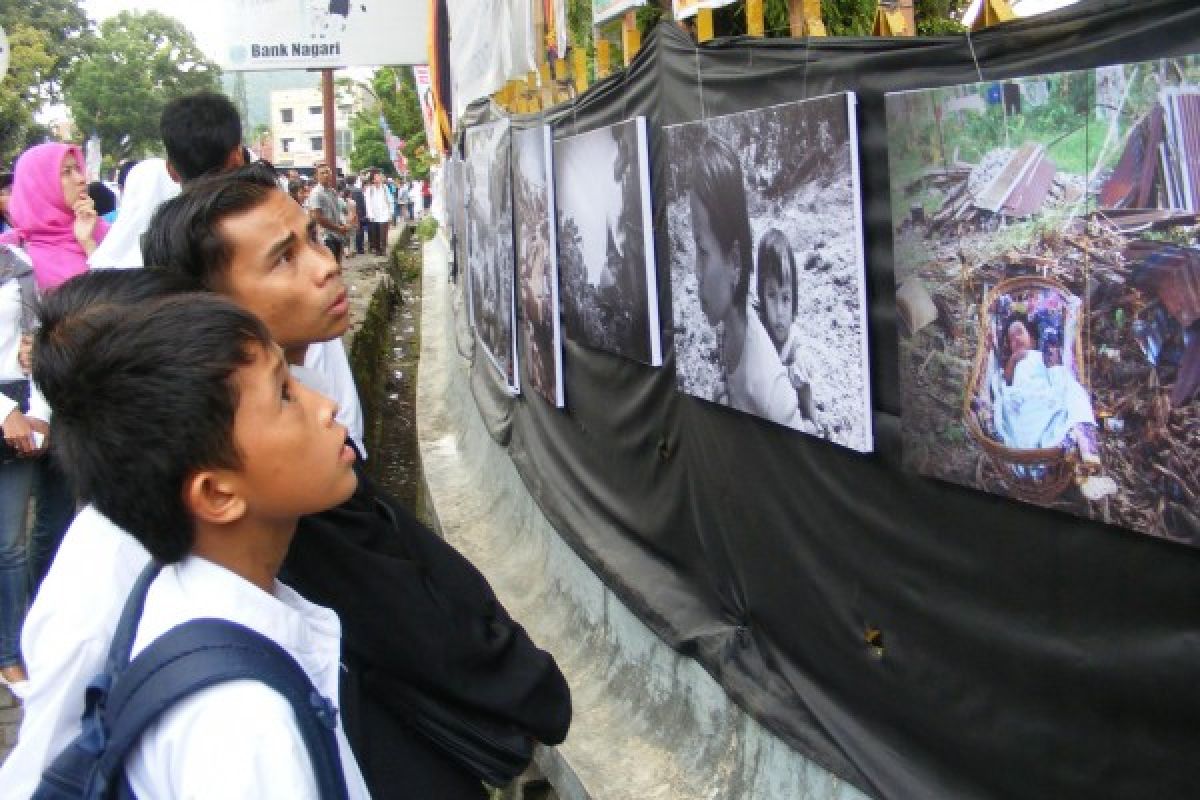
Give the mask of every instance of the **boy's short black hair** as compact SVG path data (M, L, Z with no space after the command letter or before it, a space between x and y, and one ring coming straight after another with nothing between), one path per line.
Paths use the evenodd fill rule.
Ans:
M242 144L242 128L240 115L231 100L222 93L203 91L177 98L167 103L160 118L160 134L170 163L184 183L224 169L231 153Z
M69 480L81 500L91 504L144 545L153 557L167 564L182 559L194 546L194 522L183 500L184 481L197 470L215 467L237 468L242 461L232 435L238 402L234 373L253 359L255 346L270 347L270 336L259 319L219 295L208 292L175 294L132 305L101 300L82 306L75 305L87 292L65 292L61 289L46 296L40 308L41 325L34 342L34 379L45 388L55 413L52 445Z
M152 218L142 240L143 262L183 274L201 288L218 290L218 280L229 267L233 254L220 229L220 224L228 217L254 209L266 201L272 192L281 191L272 168L255 163L229 172L206 176L190 184L177 196L162 204Z
M75 310L93 309L103 305L131 307L156 299L199 289L197 285L181 274L154 267L147 267L142 269L93 269L65 281L54 293L54 300L44 299L41 304L45 314L51 314L60 319ZM48 372L38 387L53 409L66 400L69 389L54 382L59 376Z
M0 172L0 190L12 187L14 180L14 176L12 172Z
M116 195L103 183L99 181L93 181L87 185L87 193L92 200L96 213L101 216L110 213L117 209L117 202Z

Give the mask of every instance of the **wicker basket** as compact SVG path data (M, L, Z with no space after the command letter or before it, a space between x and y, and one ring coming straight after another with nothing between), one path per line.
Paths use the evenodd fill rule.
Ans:
M1049 503L1069 487L1074 477L1078 457L1074 449L1060 446L1045 448L1015 448L1007 446L983 430L972 403L989 391L984 384L989 372L989 361L993 356L990 338L983 332L990 331L996 303L1002 297L1025 291L1051 291L1060 294L1064 304L1064 318L1079 306L1071 302L1076 299L1067 287L1057 280L1038 276L1021 276L1003 280L989 291L980 307L980 343L963 397L963 417L967 430L979 444L995 467L1003 484L1018 498L1035 503ZM1081 334L1082 324L1075 324L1070 344L1076 377L1086 390L1089 386Z

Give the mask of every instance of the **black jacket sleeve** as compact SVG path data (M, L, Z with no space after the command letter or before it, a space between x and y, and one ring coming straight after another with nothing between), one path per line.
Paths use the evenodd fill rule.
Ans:
M386 693L389 681L400 680L442 698L493 715L546 744L558 744L565 738L572 714L569 686L551 655L536 646L522 627L509 616L480 572L456 550L420 522L362 474L354 497L335 509L301 519L284 567L284 580L311 601L332 607L342 619L344 650L374 674L373 691ZM375 699L389 705L385 696Z

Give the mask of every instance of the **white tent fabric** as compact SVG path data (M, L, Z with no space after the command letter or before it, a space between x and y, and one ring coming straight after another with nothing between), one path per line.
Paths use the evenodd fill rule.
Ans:
M450 27L450 65L455 119L459 117L472 101L491 94L501 88L507 80L524 76L536 67L536 40L533 21L533 5L527 0L456 0L447 4Z

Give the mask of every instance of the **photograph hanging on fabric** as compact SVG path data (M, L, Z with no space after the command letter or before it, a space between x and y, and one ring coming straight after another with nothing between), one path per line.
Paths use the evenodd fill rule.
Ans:
M621 123L554 141L553 153L554 188L562 303L566 335L578 343L654 366L662 364L657 285L652 225L646 122L642 116Z
M1195 246L1200 198L1200 57L1186 57L887 95L887 106L905 464L924 474L1192 545L1200 545L1200 400L1200 250Z
M519 391L515 330L514 251L512 217L510 159L511 153L509 124L507 119L466 129L465 135L465 179L467 198L467 262L469 267L468 294L471 322L488 357L513 392Z
M865 277L855 95L843 93L666 127L664 131L668 167L666 224L669 247L677 387L684 393L739 410L861 452L873 451L866 315Z
M529 384L552 405L562 408L565 404L562 370L562 353L558 290L559 281L555 235L552 219L554 200L552 176L552 137L549 125L513 133L513 184L516 254L519 302L517 322L523 362Z

